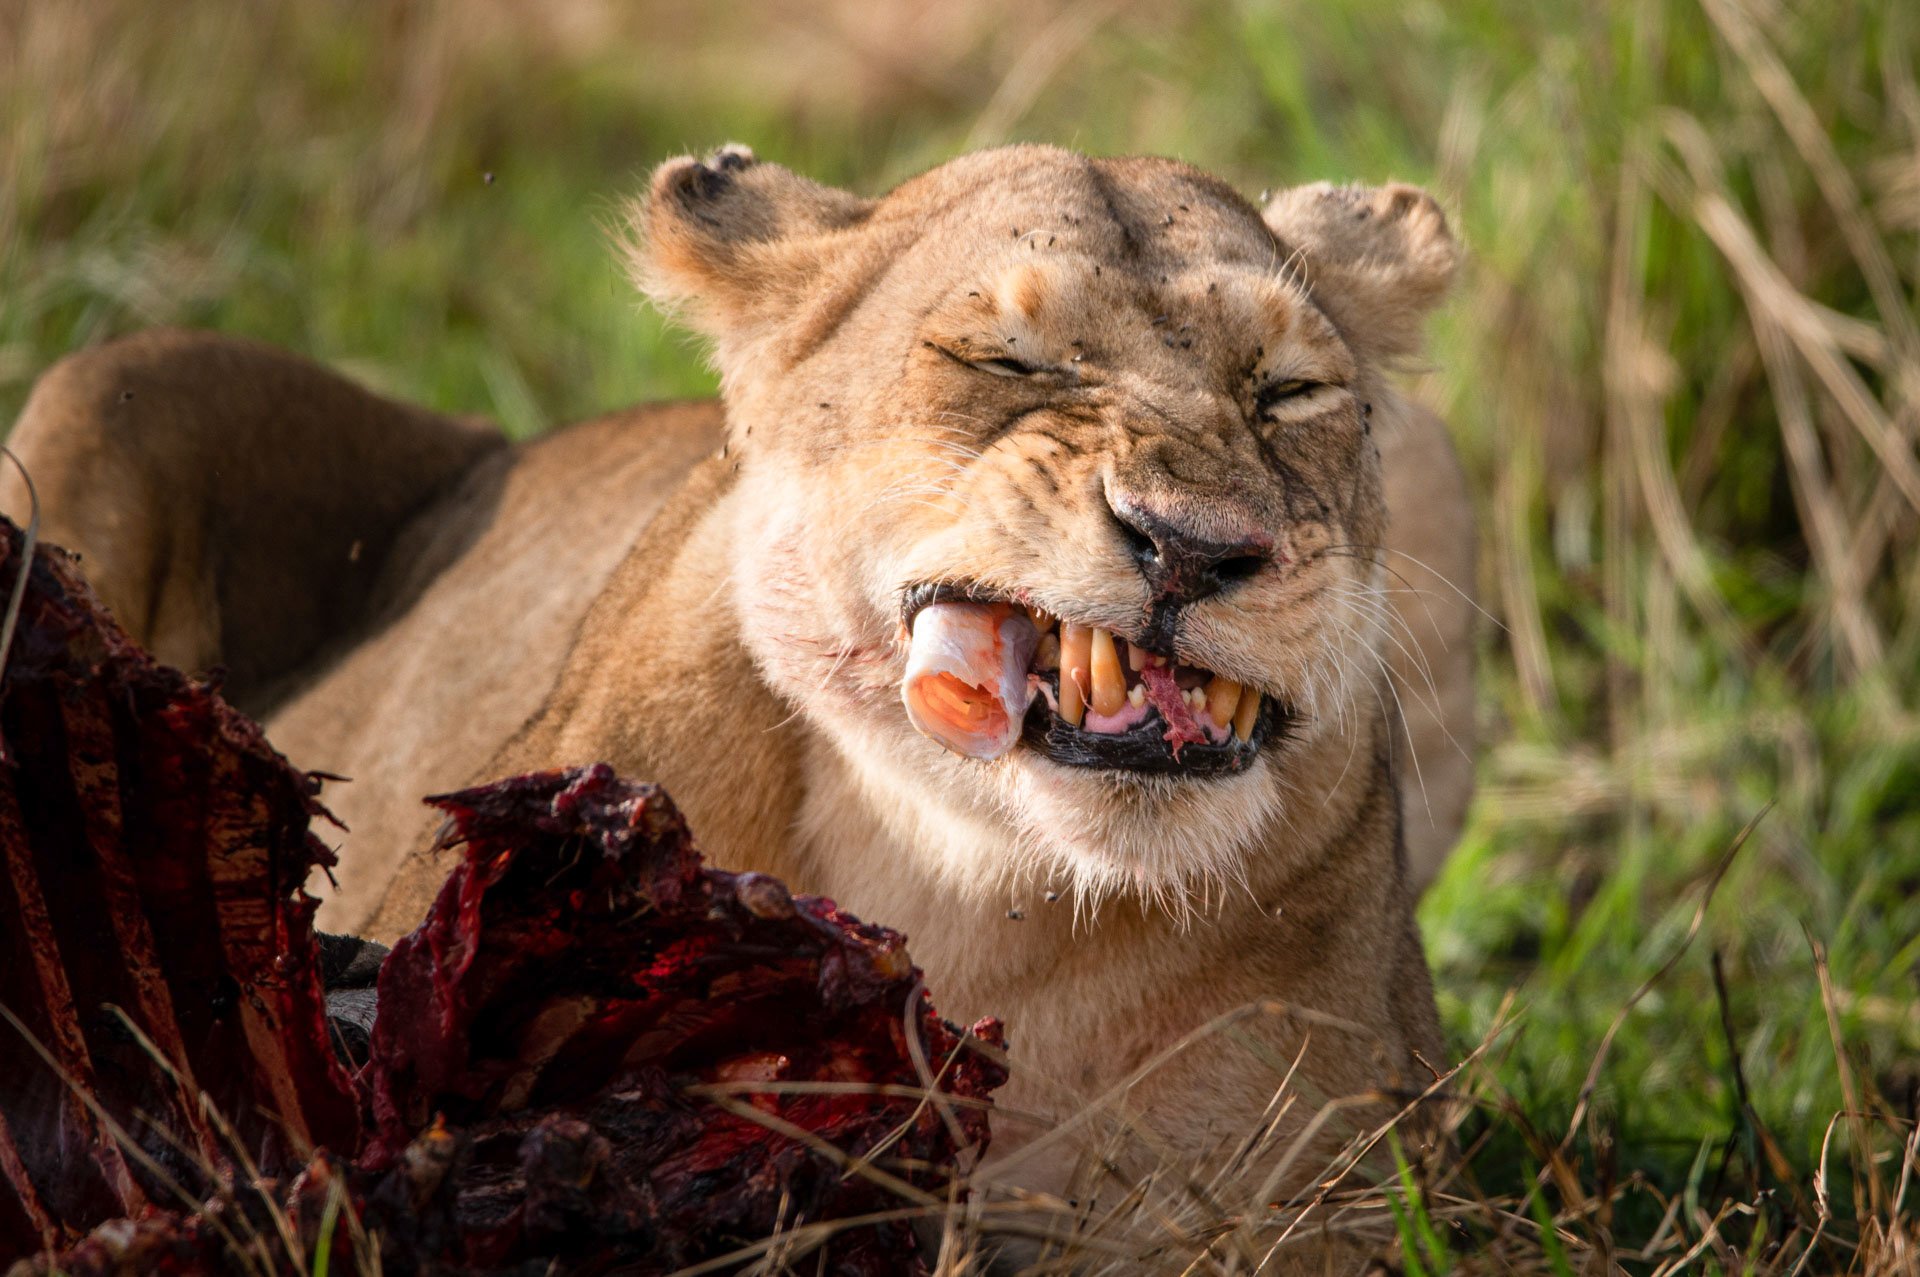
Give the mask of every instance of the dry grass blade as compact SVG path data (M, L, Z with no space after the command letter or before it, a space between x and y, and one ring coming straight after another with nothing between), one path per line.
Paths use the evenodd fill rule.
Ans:
M168 1058L134 1019L121 1007L109 1005L104 1008L178 1088L191 1091L202 1116L218 1130L228 1146L229 1154L240 1169L245 1183L252 1185L263 1183L265 1179L245 1143L226 1117L205 1093L191 1083L174 1061ZM304 1262L303 1249L285 1212L269 1195L262 1195L286 1255L298 1263ZM295 1132L287 1131L288 1138L294 1138Z
M1755 235L1727 197L1711 143L1701 125L1691 117L1675 111L1668 116L1668 136L1687 164L1695 188L1690 197L1680 194L1676 206L1688 210L1731 265L1747 300L1748 312L1756 321L1778 325L1792 340L1797 350L1914 508L1920 511L1920 470L1906 441L1845 357L1845 353L1828 328L1821 311L1792 286L1761 247Z
M1701 0L1703 8L1740 59L1752 82L1768 102L1815 179L1863 275L1883 321L1891 327L1895 346L1905 363L1920 360L1920 334L1889 252L1867 217L1857 186L1815 111L1763 35L1752 13L1741 0Z
M4 614L0 614L0 675L4 675L31 570L40 524L39 500L31 476L15 454L1 443L0 453L18 471L27 490L29 501L29 515L23 531L20 561L7 601Z
M190 1213L201 1207L200 1199L148 1153L131 1134L93 1095L90 1089L64 1067L31 1030L10 1008L0 1004L0 1016L25 1042L112 1137L116 1145L173 1197L179 1208ZM273 1277L272 1267L255 1269L256 1239L243 1239L233 1233L219 1214L209 1214L208 1221L233 1252L241 1257L249 1274L257 1272L263 1277ZM206 1168L217 1181L218 1175L214 1168Z
M1707 556L1694 533L1678 483L1665 452L1664 401L1676 377L1670 356L1645 332L1643 284L1650 198L1644 172L1647 161L1643 145L1634 145L1622 165L1605 334L1605 377L1610 430L1627 445L1629 471L1636 476L1654 538L1694 608L1711 626L1721 643L1751 665L1758 655L1713 582Z
M1883 408L1847 359L1849 342L1830 314L1796 289L1731 202L1717 154L1703 126L1691 116L1669 111L1663 131L1686 165L1686 179L1662 164L1653 166L1654 181L1669 206L1690 214L1728 263L1746 298L1746 312L1772 391L1772 401L1807 542L1818 564L1835 636L1850 670L1865 675L1883 714L1893 701L1880 676L1890 646L1869 597L1872 574L1899 522L1890 505L1899 495L1911 510L1920 509L1920 471L1908 443L1912 425L1903 421L1906 410ZM1849 423L1880 465L1866 500L1849 500L1820 437L1812 395L1802 369L1810 369L1827 397L1822 406ZM1900 351L1887 377L1891 385L1913 380L1920 369ZM1782 181L1773 165L1762 164L1761 172L1775 174L1762 188L1778 187Z
M1101 1116L1119 1113L1121 1102L1140 1082L1203 1042L1244 1021L1261 1015L1290 1018L1368 1037L1367 1029L1343 1018L1274 1001L1265 1001L1236 1007L1191 1030L1064 1121L1029 1142L998 1163L1002 1174L1078 1134L1081 1128ZM1137 1123L1126 1123L1137 1129Z

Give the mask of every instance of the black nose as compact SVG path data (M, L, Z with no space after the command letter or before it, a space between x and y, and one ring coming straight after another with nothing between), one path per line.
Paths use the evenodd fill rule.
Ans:
M1136 563L1155 595L1177 604L1188 604L1220 592L1257 574L1272 557L1271 538L1251 529L1223 540L1202 534L1186 521L1145 505L1122 494L1108 493L1108 502Z

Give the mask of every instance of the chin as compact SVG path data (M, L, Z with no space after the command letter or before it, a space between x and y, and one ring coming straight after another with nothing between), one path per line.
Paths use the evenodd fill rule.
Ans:
M1280 816L1281 795L1268 757L1257 757L1238 770L1196 777L1112 770L1098 771L1057 762L1036 750L1022 749L1007 761L1008 806L1026 844L1034 848L1033 868L1083 905L1096 906L1110 899L1128 897L1165 904L1183 913L1197 903L1218 901L1224 888L1244 886L1249 860L1269 837Z
M1163 908L1181 922L1220 903L1230 891L1244 892L1249 864L1284 822L1284 797L1271 756L1263 754L1237 770L1192 776L1156 771L1092 768L1055 761L1036 744L1024 743L1003 758L987 761L956 757L914 732L879 727L874 712L816 706L812 713L851 772L860 800L902 852L919 860L924 870L958 895L989 901L1053 891L1072 901L1080 917L1120 899Z

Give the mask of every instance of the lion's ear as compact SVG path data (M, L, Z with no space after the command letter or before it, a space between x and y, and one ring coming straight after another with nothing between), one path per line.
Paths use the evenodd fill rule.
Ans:
M1299 252L1303 274L1315 299L1363 356L1384 361L1411 354L1419 348L1424 317L1444 297L1458 265L1459 250L1437 201L1421 189L1401 183L1375 187L1316 184L1286 190L1270 200L1264 218L1288 250Z
M719 342L722 365L729 361L730 347L750 345L793 311L811 284L846 241L845 232L864 221L872 203L843 191L819 185L774 164L758 162L748 148L730 144L702 159L678 157L656 167L647 194L630 209L630 224L635 234L630 259L635 282L657 302L684 315L693 326Z

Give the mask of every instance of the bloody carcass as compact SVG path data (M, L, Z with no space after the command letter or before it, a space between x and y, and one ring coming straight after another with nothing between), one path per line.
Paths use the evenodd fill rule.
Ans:
M152 661L110 619L62 553L34 554L18 629L0 681L0 1000L12 1022L0 1024L0 1253L30 1272L308 1272L322 1250L335 1271L438 1272L660 1272L753 1249L784 1229L788 1256L833 1272L895 1274L920 1267L910 1220L945 1209L987 1140L988 1096L1004 1079L997 1022L962 1033L935 1016L899 937L762 876L706 868L666 794L598 767L520 776L437 799L458 861L424 923L388 955L323 939L314 933L306 876L332 859L315 834L317 782L288 764L212 687ZM21 571L21 533L0 520L0 585ZM362 1031L367 989L336 990L331 1020L324 980L378 987L370 1034Z

